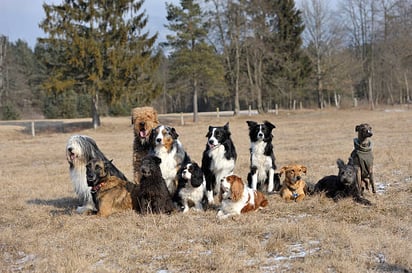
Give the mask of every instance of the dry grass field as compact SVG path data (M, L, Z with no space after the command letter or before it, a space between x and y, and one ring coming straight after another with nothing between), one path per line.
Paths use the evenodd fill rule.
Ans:
M276 194L268 195L270 205L264 210L220 221L216 219L216 211L196 212L141 216L131 211L114 215L106 219L91 215L77 215L75 209L78 203L70 181L65 153L66 140L73 134L85 134L94 138L102 151L132 180L132 143L133 135L129 117L102 119L102 127L96 130L90 129L67 133L38 133L34 138L15 123L0 126L0 206L0 272L245 272L412 272L412 159L412 110L405 108L385 110L340 110L281 112L277 115L229 117L200 117L200 121L194 125L188 116L185 125L181 127L179 118L161 117L161 122L175 127L186 150L193 159L199 162L205 145L208 125L222 125L229 121L238 156L235 172L245 179L248 171L249 143L246 120L269 120L278 127L274 130L274 143L278 169L288 163L299 163L308 166L306 181L315 183L325 175L337 174L336 159L341 158L346 161L352 149L355 124L370 122L374 131L375 182L378 188L377 195L365 194L374 206L368 207L354 203L350 198L336 203L320 195L307 197L302 203L286 203Z

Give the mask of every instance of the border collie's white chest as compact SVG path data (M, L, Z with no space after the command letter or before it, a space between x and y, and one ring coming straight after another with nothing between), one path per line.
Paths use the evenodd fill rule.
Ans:
M259 175L259 181L265 180L267 176L266 172L272 167L272 158L269 156L264 155L264 152L267 144L263 141L259 141L251 143L251 165L257 167L258 177Z
M235 166L235 161L233 158L229 159L229 160L225 158L225 149L224 145L220 145L214 149L209 151L208 154L211 160L210 169L211 170L217 172L225 171L229 170L233 170Z

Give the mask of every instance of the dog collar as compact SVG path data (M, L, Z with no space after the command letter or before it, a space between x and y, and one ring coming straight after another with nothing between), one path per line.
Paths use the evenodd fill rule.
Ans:
M362 144L360 143L358 138L355 138L354 141L354 146L355 150L362 152L370 152L372 149L372 143L369 139L368 143L364 144Z
M101 183L97 185L93 187L92 186L91 193L97 193L105 184L106 183Z
M292 196L295 201L296 201L296 200L299 195L297 192L292 192Z

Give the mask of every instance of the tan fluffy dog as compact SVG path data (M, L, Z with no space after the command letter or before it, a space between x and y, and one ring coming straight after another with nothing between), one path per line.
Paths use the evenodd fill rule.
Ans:
M137 184L140 182L140 169L142 158L148 154L150 147L149 139L153 128L157 127L159 123L158 118L157 112L154 108L150 107L139 107L132 109L132 115L131 120L133 127L134 134L133 151L134 182Z
M305 197L306 193L306 184L302 177L303 174L306 174L307 170L306 166L300 165L288 165L290 166L285 166L280 169L280 176L285 172L285 176L280 192L281 197L286 201L293 201L298 202L302 201Z
M110 167L110 162L97 159L91 159L86 166L86 173L88 186L92 187L91 192L93 199L97 209L97 215L100 216L107 217L114 213L132 209L138 210L137 197L138 185L123 180L115 176L110 175L109 169Z

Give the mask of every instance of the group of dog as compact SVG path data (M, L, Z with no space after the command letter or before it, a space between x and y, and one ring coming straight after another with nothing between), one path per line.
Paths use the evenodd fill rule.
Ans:
M223 126L209 126L206 136L207 140L205 149L202 156L201 166L191 159L179 139L179 135L173 127L160 124L156 110L151 107L139 107L132 110L132 123L134 135L133 148L133 181L129 181L125 176L103 153L92 138L84 135L74 135L69 138L66 147L66 154L69 165L69 170L74 189L82 204L77 209L77 213L93 212L98 215L106 217L116 212L133 209L143 214L152 213L170 213L175 210L186 212L191 208L198 210L217 208L217 218L222 219L259 209L268 206L268 200L263 192L271 193L278 192L285 201L302 201L306 195L321 192L336 201L341 198L351 196L357 202L367 205L372 204L363 195L363 191L371 186L375 193L372 168L373 160L371 145L372 128L367 124L357 125L355 129L358 134L354 141L355 147L346 165L340 158L337 162L339 170L338 174L325 177L312 187L301 178L308 171L304 165L292 165L284 166L276 173L275 156L272 142L274 125L268 121L261 123L247 120L250 142L250 170L245 183L234 171L237 157L228 122ZM280 178L284 173L284 181L280 183Z

